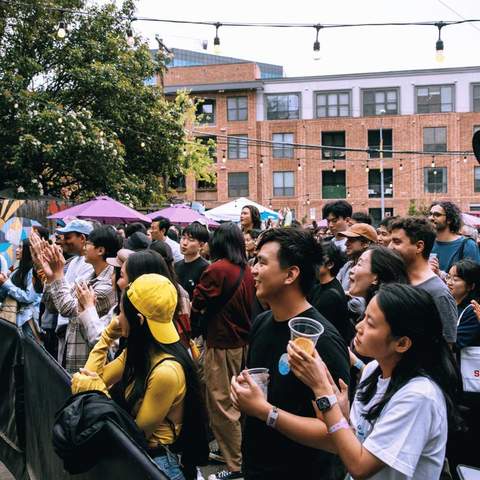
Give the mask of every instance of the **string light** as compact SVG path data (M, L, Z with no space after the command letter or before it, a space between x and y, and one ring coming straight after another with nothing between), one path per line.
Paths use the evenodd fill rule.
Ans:
M299 158L298 160L298 164L297 168L299 172L300 171L302 170L302 166Z
M464 155L463 160L464 163L467 163L467 157L468 156Z
M401 172L403 169L403 165L402 160L400 160L399 169Z
M435 156L432 157L431 168L435 168Z
M370 171L368 160L367 159L365 170L367 173Z
M269 208L272 209L272 200L270 197L269 202Z
M126 38L127 44L129 47L133 47L135 42L134 35L133 37L133 32L131 26L129 26L126 33Z
M306 203L308 205L310 205L310 198L309 194L307 194L307 198Z
M221 23L217 22L215 25L216 31L214 41L213 43L214 47L214 54L219 55L221 51L220 48L220 40L218 34L218 30L221 25Z
M347 198L350 198L351 196L350 191L351 190L347 189Z
M226 154L225 150L222 150L222 163L226 163Z
M320 55L320 50L319 33L322 26L318 24L319 25L315 25L316 33L316 38L313 47L314 52L313 57L314 60L320 60L321 56Z
M336 167L335 160L333 160L332 171L334 173L336 173Z
M435 24L437 26L438 30L438 38L436 42L436 54L435 58L438 63L442 63L445 59L444 52L444 43L442 39L441 38L441 29L445 26L445 22L439 22Z
M259 164L261 168L264 166L263 155L262 155L260 159L260 164Z
M60 21L59 24L59 26L57 32L57 37L60 39L64 39L66 36L66 24L64 21Z

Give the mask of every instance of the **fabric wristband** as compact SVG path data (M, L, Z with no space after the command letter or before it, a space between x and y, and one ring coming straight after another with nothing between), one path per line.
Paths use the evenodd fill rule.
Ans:
M270 428L275 428L277 420L278 420L278 411L277 407L273 406L269 413L267 418L266 421L267 426L272 427Z
M365 363L359 358L358 357L353 366L353 367L360 371L361 370L362 370L365 365Z
M343 416L342 419L340 421L328 428L328 433L331 434L332 434L342 429L350 429L350 426L346 419Z

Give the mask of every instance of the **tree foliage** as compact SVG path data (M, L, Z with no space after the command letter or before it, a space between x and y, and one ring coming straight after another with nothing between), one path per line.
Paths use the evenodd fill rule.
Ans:
M3 163L0 178L0 190L9 189L31 196L42 194L82 199L95 194L103 193L133 204L145 204L167 191L166 179L192 170L199 179L211 176L211 162L206 148L198 142L188 140L186 125L194 120L195 105L184 91L173 101L166 100L160 88L146 85L145 80L163 72L165 59L161 51L153 57L147 45L137 38L135 48L130 48L126 41L126 33L134 14L133 0L125 0L120 9L112 3L101 6L91 6L84 0L60 0L53 3L61 10L51 11L52 3L35 0L12 1L0 3L0 157ZM67 25L67 36L63 39L56 37L60 21ZM87 12L81 16L71 10Z

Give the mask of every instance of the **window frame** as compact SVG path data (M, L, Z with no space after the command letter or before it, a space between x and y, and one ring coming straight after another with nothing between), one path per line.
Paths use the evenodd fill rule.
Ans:
M292 135L292 145L295 141L295 134L291 132L272 132L272 158L277 159L293 159L295 154L295 146L286 146L284 145L280 147L275 147L275 143L291 143L286 141L279 142L274 140L274 135L281 135L283 136L288 135ZM291 156L282 154L277 156L276 151L281 150L282 153L284 153L286 149L291 149Z
M289 92L269 93L264 95L265 120L273 121L284 120L298 120L302 119L302 96L301 92ZM268 99L272 97L291 96L296 95L298 99L298 116L294 117L280 118L272 118L269 116L268 103ZM287 112L291 112L288 109Z
M249 182L250 180L249 176L249 172L229 172L227 178L227 183L228 197L231 198L244 197L248 197L249 195ZM229 179L234 177L232 176L236 176L238 179L240 175L245 176L246 176L247 181L246 188L246 194L241 193L239 194L232 195L231 192L231 188L234 188L232 187ZM239 187L235 185L235 188L239 188Z
M380 152L371 152L370 149L376 150L380 149L380 130L382 130L382 134L383 138L386 130L391 132L391 144L386 145L384 140L384 146L383 150L387 149L388 150L393 150L393 128L381 128L383 129L377 128L379 129L367 129L367 147L369 150L368 154L370 159L380 158ZM370 132L378 132L379 141L378 145L370 145L369 136ZM384 153L383 158L393 158L393 153L390 152ZM386 146L391 148L385 148Z
M228 160L245 160L249 158L248 138L248 134L233 134L228 136L227 143L227 156ZM244 152L245 157L241 155L241 152ZM231 156L233 152L234 156ZM243 139L244 141L240 140Z
M436 168L428 167L423 167L424 183L424 193L430 194L443 193L448 193L448 171L447 167L434 167ZM429 189L429 185L435 185L432 183L428 182L428 174L431 170L432 172L435 170L442 172L442 180L441 189L437 190L433 189L431 192Z
M324 146L324 135L331 134L343 134L343 145L337 145L333 144L329 145L326 147L322 147L322 151L321 156L322 160L333 161L342 160L346 160L347 152L344 150L330 150L328 146L332 147L346 147L346 130L326 130L321 132L320 144ZM333 155L326 155L326 152L331 152Z
M415 114L427 114L425 115L436 113L454 113L456 110L456 93L455 84L439 84L419 85L415 85L415 92L414 90L415 98ZM441 95L441 89L440 92L440 110L438 111L419 112L418 107L418 90L426 88L428 89L437 87L440 88L445 87L450 87L452 90L451 99L452 111L441 111L442 102Z
M368 88L364 88L360 90L361 96L361 108L362 116L367 117L377 117L393 115L401 115L401 111L400 92L401 92L400 87L388 87ZM385 102L385 114L376 114L378 113L370 114L365 114L365 104L364 97L365 93L374 92L374 93L381 92L387 93L389 91L395 91L396 97L397 108L395 114L387 110L386 106L389 102ZM373 105L377 105L376 103Z
M476 82L475 82L471 84L471 111L476 113L480 112L480 83ZM475 106L475 101L476 99L474 95L475 91L475 87L479 89L479 96L477 100L478 102L478 108L476 111Z
M240 95L236 96L227 96L226 100L227 120L227 121L232 122L244 121L248 121L248 96L246 95ZM242 99L243 97L246 101L246 107L241 109L238 105L239 101L239 99ZM229 101L231 100L235 100L236 105L234 109L230 109L229 106ZM235 119L230 118L230 112L233 110L237 112L237 118ZM239 116L239 112L244 110L245 112L245 118L238 118Z
M474 169L474 173L473 177L474 181L473 189L474 193L480 193L480 166L475 166ZM478 173L478 179L476 178L477 176L477 171ZM477 183L478 181L478 185L477 187Z
M321 190L322 195L322 199L345 199L347 194L347 183L346 170L338 170L335 172L328 170L322 170L321 179L322 183ZM325 188L339 188L336 186L325 186L325 177L327 174L337 176L340 174L343 174L344 183L343 188L344 189L343 196L325 196Z
M369 169L368 176L368 184L367 188L368 198L381 198L380 181L380 168ZM393 198L394 194L394 168L384 168L384 198ZM378 172L378 183L371 183L370 178L375 173ZM390 177L391 181L387 181L387 176L386 172L390 172ZM386 189L391 189L391 193L387 193ZM378 194L375 190L376 189L371 187L378 187ZM387 186L387 184L392 184L392 187ZM370 193L371 189L375 191L372 193Z
M280 171L272 171L272 197L295 197L295 184L296 180L294 171L286 170ZM291 174L293 181L293 187L285 186L285 182L286 174ZM277 175L282 175L282 187L275 187L275 179ZM278 190L282 190L282 193L278 193ZM292 189L288 191L287 193L287 189Z
M341 90L329 90L313 91L313 103L315 110L315 118L321 119L324 118L346 118L352 116L352 89L347 89ZM348 94L348 115L339 115L339 109L341 105L338 101L336 105L337 107L337 115L329 115L328 108L328 96L333 94L337 94L339 101L339 96L342 94ZM325 106L326 110L326 115L322 116L318 115L318 105L317 100L320 95L326 95L327 99L326 98L327 102Z
M216 124L217 104L217 99L215 98L202 97L201 100L203 100L202 104L200 106L203 111L203 106L208 102L213 102L213 113L211 114L213 117L213 121L209 122L210 121L202 121L198 119L198 115L211 115L209 114L204 114L203 112L200 114L196 113L196 120L199 125L206 126L211 126Z
M439 152L446 152L448 149L448 130L447 126L439 126L435 127L431 126L424 126L422 131L423 137L423 151L426 152L430 152L433 154ZM424 147L427 145L444 145L442 144L437 143L427 144L425 142L425 133L427 129L431 129L435 130L440 129L444 129L445 131L445 149L428 149L428 150ZM434 131L434 137L436 136Z

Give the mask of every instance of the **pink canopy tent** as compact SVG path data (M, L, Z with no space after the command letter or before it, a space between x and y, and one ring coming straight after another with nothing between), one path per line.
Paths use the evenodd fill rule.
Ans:
M119 202L107 196L100 196L82 204L74 206L56 213L48 217L50 219L62 219L68 217L75 217L79 219L91 219L110 224L123 223L127 223L137 221L151 223L150 218Z
M480 227L480 218L474 215L469 214L465 213L462 213L462 217L464 224L478 228Z
M220 225L218 223L208 218L184 204L177 205L174 205L148 214L149 219L152 220L160 216L167 218L174 224L185 226L191 224L192 222L199 221L204 224L208 225L208 227L215 227Z

